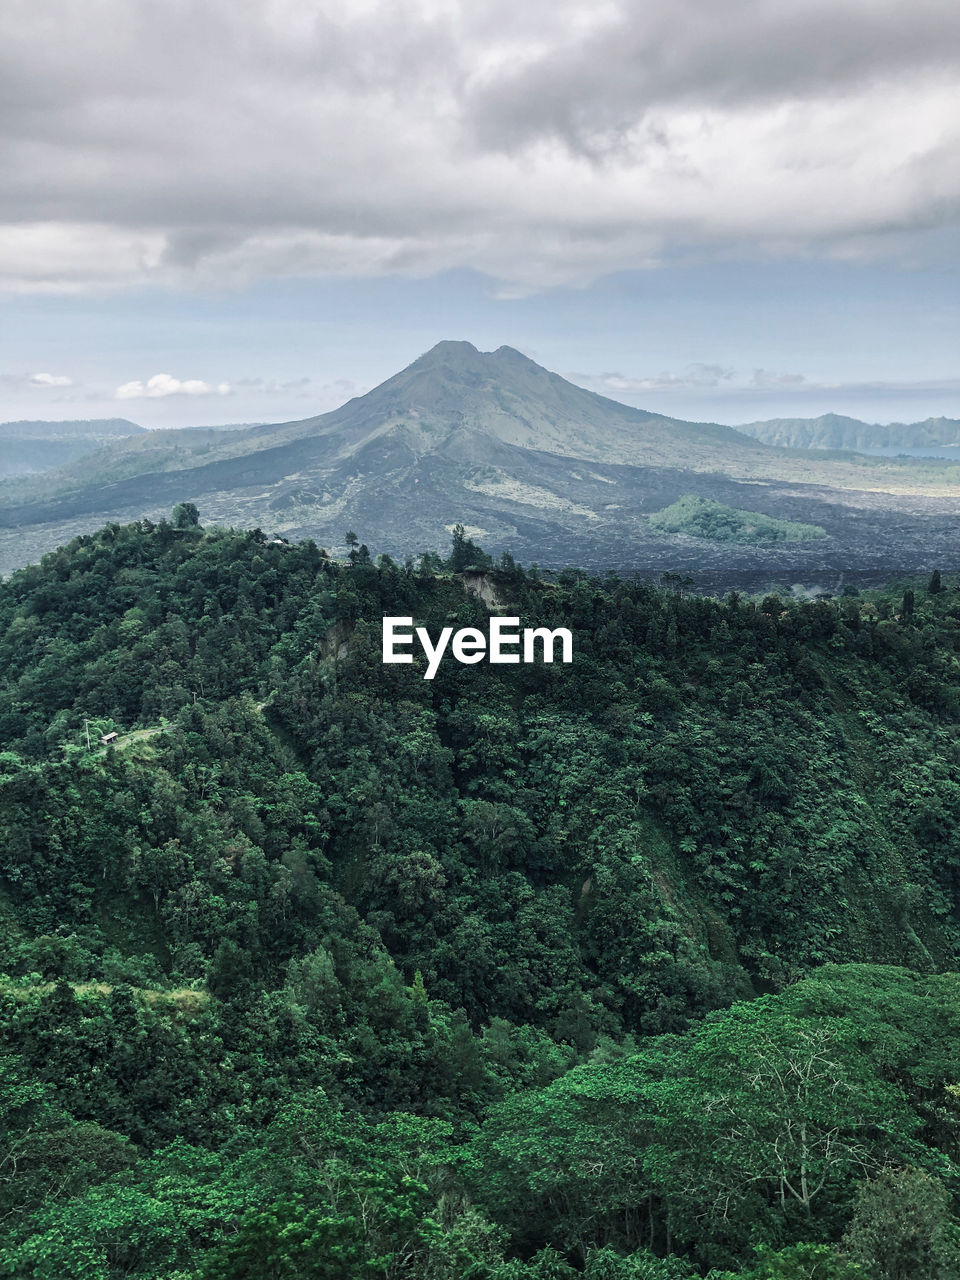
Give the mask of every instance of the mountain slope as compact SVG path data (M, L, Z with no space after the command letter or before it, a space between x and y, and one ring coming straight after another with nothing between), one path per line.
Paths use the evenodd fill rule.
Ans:
M695 448L701 452L744 449L753 456L757 451L755 443L732 428L711 424L682 423L620 403L578 387L505 345L492 353L481 353L469 343L445 341L363 397L350 401L339 410L288 428L293 433L336 437L345 453L381 434L399 431L420 452L432 452L456 435L487 436L506 444L569 456L647 465L677 465L681 449Z
M398 435L418 455L439 451L454 438L493 441L570 456L645 465L689 466L691 458L723 469L750 468L770 452L732 428L711 424L681 423L613 401L570 383L508 347L482 354L468 342L442 342L366 395L352 399L335 411L298 421L220 432L210 428L150 433L148 439L129 440L25 488L0 490L3 506L40 502L144 475L207 468L193 481L211 490L234 483L235 467L220 473L209 469L215 463L255 454L275 479L274 458L286 457L289 465L341 462L383 435ZM285 456L271 451L299 444Z
M927 557L953 555L952 517L960 513L960 468L862 458L834 459L767 446L729 427L672 420L610 400L570 383L507 346L486 354L465 342L443 342L375 389L330 413L303 420L230 431L156 432L117 444L53 474L0 491L0 568L4 571L106 520L158 518L183 499L196 502L205 521L264 527L340 547L345 529L354 527L373 548L402 556L443 543L458 520L476 529L492 551L507 547L544 564L584 563L641 567L736 564L744 568L801 566L807 572L855 567L921 568ZM652 528L647 517L689 494L741 511L823 528L829 536L815 546L749 547L721 551L703 539Z

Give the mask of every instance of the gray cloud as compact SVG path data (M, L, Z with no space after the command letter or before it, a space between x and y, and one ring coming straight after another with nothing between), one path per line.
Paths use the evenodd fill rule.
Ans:
M319 405L317 412L334 407L338 407L350 399L370 389L368 385L360 385L348 379L337 379L321 383L307 376L286 380L266 379L259 377L240 378L233 385L233 389L239 394L254 396L277 397L289 400L294 398L307 399L314 405Z
M38 6L12 0L0 16L0 286L16 290L80 290L148 283L191 287L297 274L423 274L460 266L489 273L505 298L556 284L581 284L610 271L653 267L666 257L795 254L923 259L924 236L960 222L960 10L939 0L725 0L649 0L643 5L586 1L359 0L320 12L302 0L176 0L100 0L93 9L62 0Z
M65 375L46 372L39 372L31 374L24 373L16 374L0 374L0 387L10 390L58 390L73 387L74 383L73 379Z
M751 383L753 387L766 389L771 388L782 389L788 387L798 387L804 385L807 381L805 375L797 373L775 372L762 369L755 369L752 376Z
M846 0L691 0L598 6L596 20L542 45L532 40L528 57L479 79L472 100L478 128L490 144L512 146L551 134L572 148L599 153L631 137L639 122L647 122L640 143L654 149L670 142L670 120L655 113L671 109L708 111L834 100L887 83L954 75L960 55L960 11L941 0L919 0L907 7L898 0L878 0L869 7Z
M779 373L758 369L747 375L721 365L696 363L677 373L665 372L650 376L634 376L617 372L595 375L573 372L565 374L571 381L615 398L623 398L633 402L647 392L702 393L719 402L728 397L761 399L768 395L779 396L782 392L811 397L827 395L840 399L851 397L881 397L940 396L953 398L960 394L960 378L948 377L913 380L827 380L810 378L800 373Z
M616 372L605 373L598 376L574 374L570 377L579 382L588 382L598 390L605 390L614 396L619 392L638 392L683 389L712 389L733 378L735 373L733 369L713 364L694 363L679 373L662 372L656 375L647 377L632 377Z

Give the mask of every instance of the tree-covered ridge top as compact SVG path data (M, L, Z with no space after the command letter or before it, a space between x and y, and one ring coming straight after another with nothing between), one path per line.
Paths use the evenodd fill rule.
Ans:
M733 508L715 501L688 494L662 510L649 516L650 525L663 530L718 542L770 543L780 542L804 542L827 537L826 530L817 526L773 518L757 512Z
M90 436L127 436L143 433L146 429L131 421L120 418L105 419L33 420L0 421L0 439L8 440L22 438L35 440Z
M310 543L201 527L187 503L171 522L110 525L0 582L0 981L3 1269L15 1277L375 1277L494 1280L702 1278L852 1280L892 1257L909 1277L946 1277L956 1255L955 1174L960 997L956 835L960 816L960 592L951 572L883 591L812 599L695 596L677 576L662 586L568 570L548 581L456 533L449 557L376 558L356 535L341 563ZM444 665L433 682L379 661L381 616L410 615L429 627L482 624L488 608L478 592L530 623L571 626L577 638L572 668ZM121 748L98 743L115 728Z

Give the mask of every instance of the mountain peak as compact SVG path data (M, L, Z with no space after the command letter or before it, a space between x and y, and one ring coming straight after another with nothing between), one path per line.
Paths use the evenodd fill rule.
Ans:
M466 340L442 340L416 359L410 367L436 366L441 365L446 367L474 363L483 355L476 346Z
M436 344L412 363L409 368L421 369L428 368L442 368L446 370L470 369L474 370L485 369L491 374L499 367L510 366L540 369L540 366L516 349L507 345L502 345L492 352L482 351L466 340L443 340Z
M540 369L542 367L518 350L508 345L502 345L491 353L491 358L501 364L512 364Z

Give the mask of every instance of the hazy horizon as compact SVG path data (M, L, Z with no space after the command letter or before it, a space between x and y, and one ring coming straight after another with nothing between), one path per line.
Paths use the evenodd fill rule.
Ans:
M146 415L136 411L139 406L126 407L121 400L102 414L78 413L44 417L12 418L0 415L0 427L15 422L35 422L51 424L112 419L126 420L146 430L238 429L307 418L334 411L353 398L362 396L379 383L353 388L339 400L313 412L308 410L290 418L266 417L244 420L222 416L185 416L182 421L149 423L142 420ZM651 402L658 398L652 394L643 400L642 388L618 387L618 375L593 376L567 372L560 374L573 384L621 403L679 418L682 416L664 408L653 409ZM722 419L718 417L681 418L685 421L718 423L736 428L778 418L815 420L831 414L863 422L866 426L887 427L940 418L951 419L955 416L949 413L929 413L917 419L891 418L879 421L861 418L856 414L829 408L816 413L770 413L761 418ZM329 394L336 390L335 385L325 389ZM309 391L302 390L304 400L309 396ZM138 399L149 401L147 396Z

